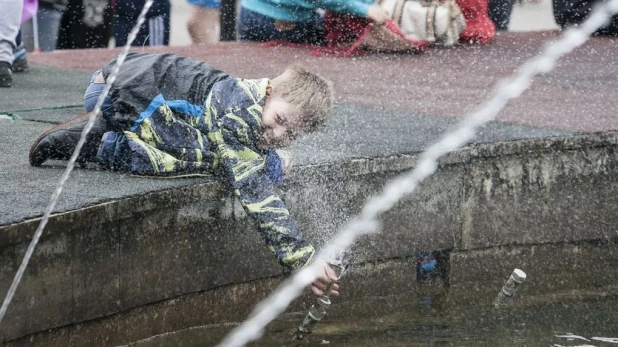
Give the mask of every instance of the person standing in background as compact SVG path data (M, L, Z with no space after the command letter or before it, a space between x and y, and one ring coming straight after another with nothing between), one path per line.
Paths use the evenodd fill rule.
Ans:
M13 55L13 51L16 47L15 39L16 39L19 31L22 17L23 0L0 0L0 87L11 87L13 83L12 66L14 57Z
M153 4L147 13L145 22L141 27L136 38L131 45L135 46L153 46L168 45L170 36L170 19L171 5L169 0L154 0ZM116 46L122 46L126 44L130 31L136 24L140 13L145 4L145 0L116 0L114 3L114 36Z
M194 44L213 43L219 41L220 23L220 0L188 0L188 2L191 6L187 26L188 31Z

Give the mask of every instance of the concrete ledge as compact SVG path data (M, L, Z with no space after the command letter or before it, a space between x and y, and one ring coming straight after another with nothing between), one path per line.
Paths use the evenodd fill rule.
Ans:
M35 333L61 327L56 332L37 334L36 338L60 345L114 345L202 323L200 312L235 311L239 320L262 295L244 295L260 288L270 288L282 275L281 269L266 249L238 204L215 183L206 183L128 198L56 215L50 221L0 330L3 341L28 341ZM618 133L608 133L477 145L448 154L443 158L439 172L384 216L384 230L381 234L363 237L350 252L354 262L373 262L389 259L407 259L420 250L451 250L453 255L450 276L454 285L468 266L463 259L489 259L480 253L497 246L521 247L592 240L613 240L618 238ZM359 211L367 198L381 189L385 181L414 166L417 156L401 156L383 158L356 159L335 164L301 166L282 189L282 196L309 238L319 245L351 216ZM0 227L0 290L7 291L39 219ZM207 310L197 303L223 287L226 293ZM507 257L497 256L491 260L498 268L512 270ZM354 297L366 296L370 288L357 287ZM229 321L229 316L212 316L212 322ZM185 302L182 310L175 310L175 302ZM556 253L554 259L566 256L570 251ZM165 319L182 315L183 319ZM187 303L194 296L198 302ZM238 289L238 295L227 297Z

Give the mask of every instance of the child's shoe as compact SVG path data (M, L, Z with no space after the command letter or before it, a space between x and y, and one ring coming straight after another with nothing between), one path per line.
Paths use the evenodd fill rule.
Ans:
M89 119L90 113L86 113L82 115L60 124L45 132L38 138L30 148L29 157L30 164L33 166L41 166L47 159L58 160L69 160L81 136L83 130ZM105 131L104 122L100 117L97 117L77 160L81 163L88 162L95 162L97 152L102 136Z
M6 62L0 62L0 87L11 87L12 85L12 77L11 64L10 64Z
M29 67L29 65L27 59L27 53L24 45L23 42L13 50L13 57L14 55L12 67L13 72L21 72L26 71Z

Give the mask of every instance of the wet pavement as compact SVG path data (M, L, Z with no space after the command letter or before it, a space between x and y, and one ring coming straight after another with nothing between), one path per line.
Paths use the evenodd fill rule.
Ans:
M499 79L512 73L516 67L539 52L542 46L557 36L555 32L535 33L501 33L492 44L483 47L464 45L454 49L435 49L420 55L376 55L346 59L313 57L308 49L287 47L265 48L257 44L236 42L197 47L142 48L136 49L157 52L173 52L204 60L239 77L273 77L291 63L299 63L335 81L337 105L326 129L302 139L293 147L297 165L340 161L360 157L366 158L420 152L455 124L457 118L470 112L491 94L491 88ZM37 136L51 125L81 113L83 93L91 72L101 67L120 50L93 50L61 51L31 55L32 67L29 72L15 75L15 87L0 92L0 111L19 115L23 120L0 122L0 197L0 225L12 224L42 215L65 163L53 162L41 168L31 168L27 161L28 148ZM618 90L617 40L608 38L594 38L561 62L555 72L537 78L531 90L507 106L496 121L484 127L474 142L490 142L569 135L582 132L618 129L618 119L615 115ZM149 192L199 183L196 179L168 180L144 179L86 168L75 170L55 211L60 212Z

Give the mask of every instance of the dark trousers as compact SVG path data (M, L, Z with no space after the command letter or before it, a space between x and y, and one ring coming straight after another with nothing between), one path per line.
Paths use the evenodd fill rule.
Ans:
M86 25L83 20L85 11L83 3L83 0L69 0L67 8L63 15L60 26L57 48L62 49L102 48L108 47L112 32L112 10L110 1L104 11L102 17L102 22L97 25L93 26Z
M140 28L136 38L132 43L132 46L155 46L168 45L170 37L170 19L169 14L164 14L164 15L148 18ZM137 19L128 18L116 15L114 17L114 36L116 46L124 46L128 39L128 35L137 22Z
M572 26L579 25L585 20L592 10L593 6L600 1L596 0L553 0L553 12L556 23L562 27L563 29ZM607 35L618 35L618 14L612 17L609 25L597 31L596 34Z
M264 41L279 40L298 43L321 45L325 44L324 23L323 17L316 12L312 18L305 22L296 22L293 29L282 31L276 29L274 19L243 8L242 7L239 14L238 33L239 40L266 42Z
M132 46L155 46L168 45L170 37L170 20L171 4L169 0L155 0L146 15L146 19L139 30L136 39L133 41ZM116 3L114 18L114 35L116 46L122 46L126 44L130 31L137 23L137 19L145 4L145 0L123 0Z
M488 12L489 16L495 25L497 30L502 31L508 30L508 28L513 7L515 3L515 0L489 0L488 6L489 8Z

